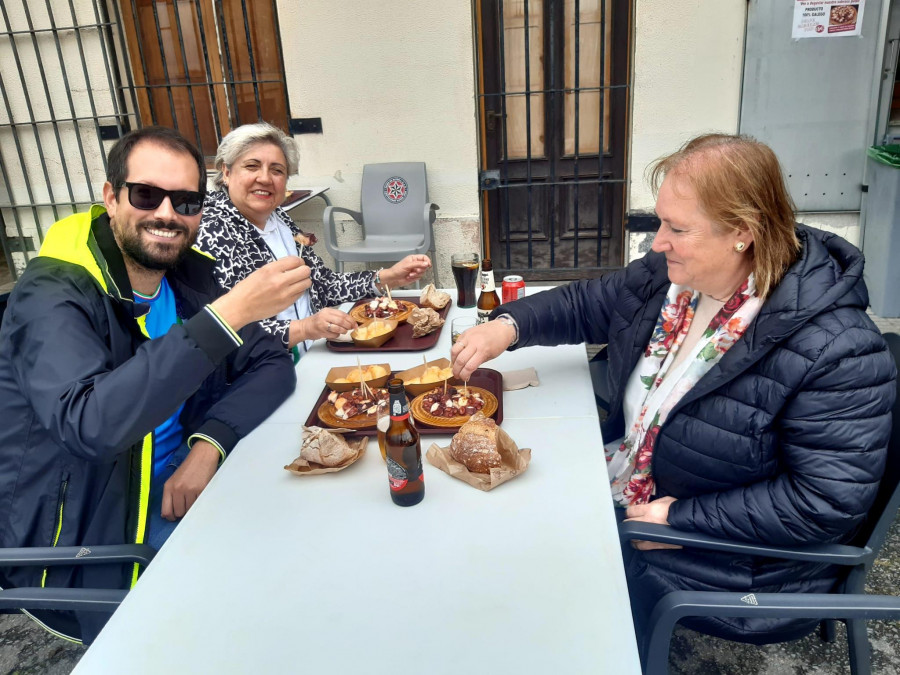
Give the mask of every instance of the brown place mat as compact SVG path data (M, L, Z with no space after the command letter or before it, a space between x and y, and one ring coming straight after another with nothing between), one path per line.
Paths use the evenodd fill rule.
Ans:
M398 298L394 301L397 302L399 311L396 315L387 317L368 317L365 312L365 306L375 298L369 298L359 302L350 310L349 314L353 319L359 323L365 323L374 320L390 320L405 321L410 314L418 305L408 300Z
M410 404L410 410L417 422L423 422L435 427L450 428L458 428L470 419L470 415L462 415L449 418L436 416L425 410L423 400L427 392L416 397ZM497 409L497 398L490 392L483 388L474 386L469 383L468 390L481 394L484 402L482 412L489 418ZM459 391L463 385L453 385Z
M495 396L497 400L497 410L493 417L498 425L502 423L503 417L503 399L502 376L500 372L487 368L479 368L473 374L469 381L470 387L477 387L486 390ZM327 428L332 426L320 418L319 413L323 402L327 402L328 395L331 390L326 385L311 410L304 426L322 426ZM420 435L435 435L455 433L459 427L437 427L417 420L416 428ZM361 429L357 429L352 432L352 436L374 436L378 434L373 421L372 426Z
M394 336L380 347L359 347L351 342L339 342L327 340L326 345L329 350L336 352L350 352L354 353L388 351L420 351L428 349L435 345L444 327L450 328L445 324L428 335L418 338L413 338L413 326L404 320L400 322ZM436 310L441 317L446 320L447 315L452 304L452 300L441 310ZM351 311L351 316L354 309L370 301L373 298L359 300ZM403 298L404 301L419 306L420 304L417 299Z

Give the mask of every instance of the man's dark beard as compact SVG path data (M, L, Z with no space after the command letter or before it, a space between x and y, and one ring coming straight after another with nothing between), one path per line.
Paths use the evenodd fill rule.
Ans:
M167 224L156 221L143 221L137 224L137 229L127 232L120 230L117 239L124 255L143 268L156 271L163 271L175 268L196 240L196 231L191 237L189 229L179 226L173 227ZM163 230L176 230L182 233L186 238L183 247L171 254L164 257L145 248L140 238L140 229L148 227ZM161 245L154 245L158 249L162 249ZM170 251L174 245L167 247Z

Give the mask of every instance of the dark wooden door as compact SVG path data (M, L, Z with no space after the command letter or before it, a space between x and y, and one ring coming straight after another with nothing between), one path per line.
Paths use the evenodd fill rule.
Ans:
M484 209L485 243L498 275L515 272L533 280L592 277L623 264L625 166L628 89L628 46L630 3L622 0L481 0L480 23L481 74L482 188L486 196Z

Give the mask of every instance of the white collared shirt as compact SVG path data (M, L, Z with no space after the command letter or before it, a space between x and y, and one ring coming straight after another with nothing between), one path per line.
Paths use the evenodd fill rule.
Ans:
M290 228L273 214L268 219L264 228L260 233L276 260L289 256L297 256L297 248ZM311 314L311 309L308 294L304 293L295 303L278 314L276 318L282 320L298 320L308 318ZM311 346L312 341L307 341L298 345L302 354Z

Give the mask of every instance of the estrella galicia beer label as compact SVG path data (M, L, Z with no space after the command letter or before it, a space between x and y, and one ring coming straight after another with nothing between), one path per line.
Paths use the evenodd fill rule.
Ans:
M408 474L405 468L397 462L389 457L387 459L387 466L389 474L389 478L390 490L395 491L401 490L408 484Z
M392 419L402 420L409 417L409 407L408 402L401 404L399 398L392 398L390 415Z

